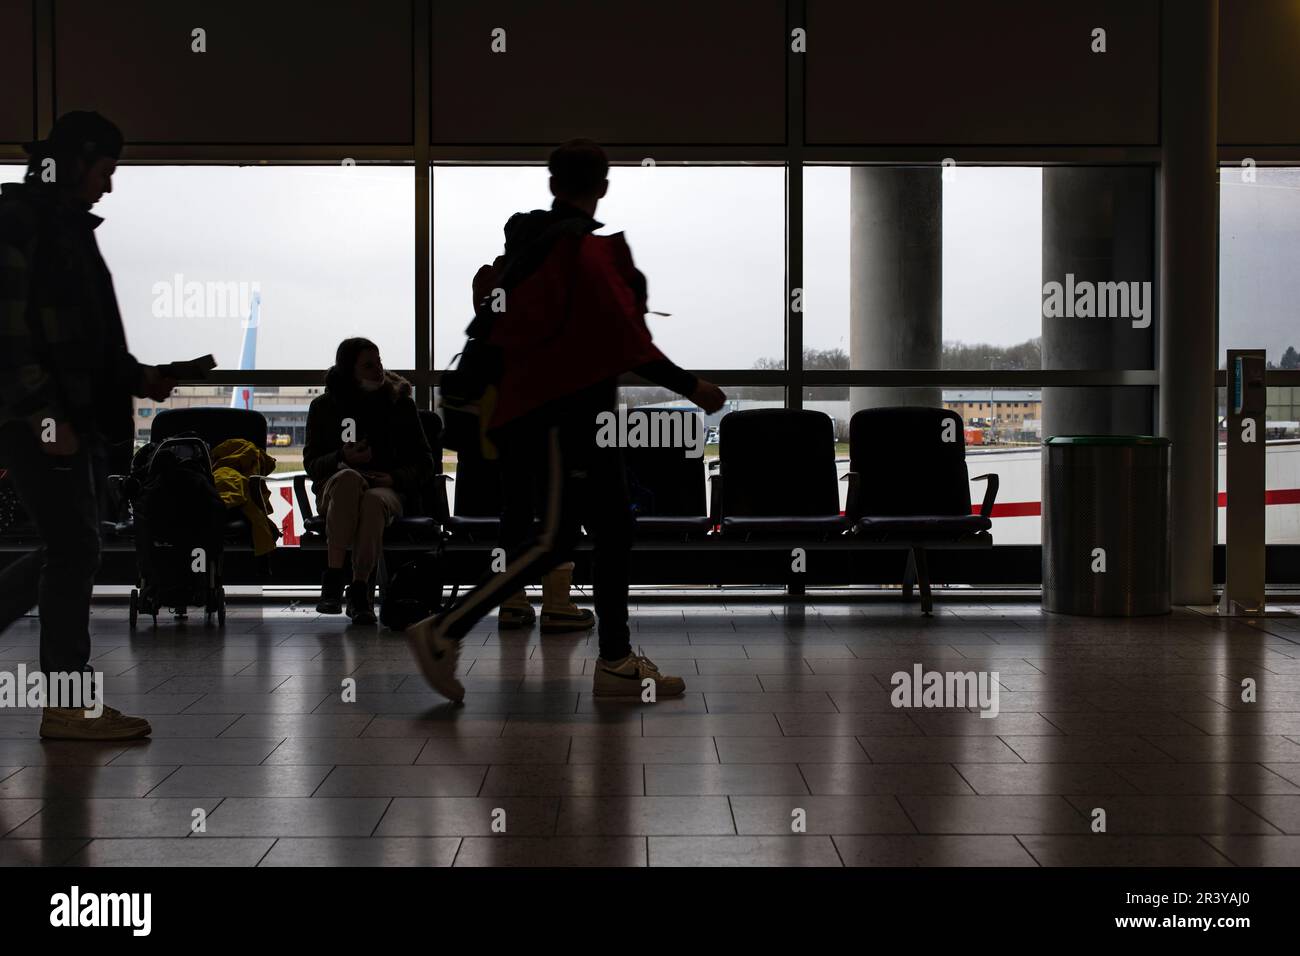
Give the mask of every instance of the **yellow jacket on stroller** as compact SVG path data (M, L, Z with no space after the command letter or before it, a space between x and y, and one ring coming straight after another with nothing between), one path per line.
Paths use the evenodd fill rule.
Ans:
M262 555L274 549L279 532L271 518L270 492L264 482L251 482L251 478L266 476L274 471L276 464L275 459L246 439L227 439L211 449L213 476L219 496L227 508L239 507L250 522L254 554Z

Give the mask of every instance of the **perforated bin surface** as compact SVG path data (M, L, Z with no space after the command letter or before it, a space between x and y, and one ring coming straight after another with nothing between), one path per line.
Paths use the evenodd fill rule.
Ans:
M1043 456L1043 608L1058 613L1101 616L1136 616L1170 612L1169 473L1169 440L1144 436L1063 436L1047 439Z

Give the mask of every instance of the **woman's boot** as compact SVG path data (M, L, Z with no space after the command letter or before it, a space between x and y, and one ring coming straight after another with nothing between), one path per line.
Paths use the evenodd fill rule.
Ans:
M541 629L543 633L589 630L595 625L595 614L590 610L578 608L570 598L573 564L567 563L557 567L543 577L543 603L541 615Z
M500 628L517 628L530 626L536 619L536 614L529 601L526 591L522 589L501 604L499 611L498 622Z
M346 573L344 569L334 569L330 568L325 571L322 578L321 593L316 609L319 614L340 614L343 610L344 587L346 580Z
M370 625L375 624L377 620L373 608L373 587L369 581L354 581L347 588L347 613L354 625Z

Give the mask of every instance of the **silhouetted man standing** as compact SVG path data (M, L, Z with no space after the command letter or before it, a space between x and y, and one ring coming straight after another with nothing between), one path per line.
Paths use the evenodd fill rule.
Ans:
M40 616L40 666L51 689L57 675L86 673L90 654L89 610L100 551L99 504L108 447L133 438L132 395L164 401L176 384L153 366L142 365L129 353L110 275L99 251L94 231L102 220L89 210L108 191L124 139L115 125L95 112L71 112L58 119L47 139L27 145L30 158L24 182L5 185L0 197L0 460L9 471L25 509L34 522L43 546L8 567L0 577L0 631L38 603ZM70 739L128 739L149 735L150 723L104 706L101 716L89 716L83 707L45 707L40 730L42 737Z

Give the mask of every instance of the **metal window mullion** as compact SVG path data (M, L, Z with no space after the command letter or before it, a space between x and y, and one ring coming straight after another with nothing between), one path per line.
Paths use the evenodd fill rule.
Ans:
M804 344L803 307L803 222L804 218L803 187L804 103L806 53L793 52L791 32L797 28L807 29L805 0L787 0L787 30L783 40L786 48L786 148L785 235L786 258L785 269L785 358L786 374L785 401L787 409L803 408L803 360Z
M417 372L428 373L433 369L434 345L432 251L432 225L433 207L431 191L430 135L432 93L431 88L431 9L429 0L417 0L413 5L413 118L414 186L415 242L414 360ZM425 377L421 375L416 384L416 403L420 409L432 408L432 390Z

